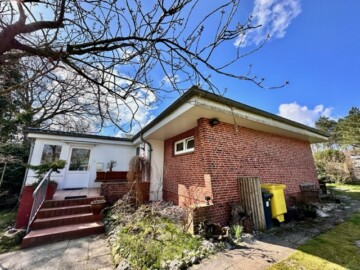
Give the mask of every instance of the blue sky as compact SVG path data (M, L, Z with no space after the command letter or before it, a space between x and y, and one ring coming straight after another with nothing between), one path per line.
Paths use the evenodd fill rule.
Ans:
M246 45L240 48L245 52L252 49L259 38L270 33L271 37L262 49L233 66L231 72L245 74L250 63L253 68L253 74L260 78L265 78L265 86L278 86L289 80L290 85L274 90L262 89L249 82L236 80L213 74L212 81L219 89L227 89L226 97L293 120L311 126L322 115L335 119L346 116L352 106L360 107L360 93L359 89L360 69L360 18L359 14L360 6L360 0L349 0L343 1L331 0L241 0L237 17L240 22L245 22L249 15L253 15L253 24L263 23L263 27L246 37ZM137 118L142 126L160 113L179 97L178 92L172 92L153 110L141 109ZM226 45L214 61L219 62L236 52L236 46L233 42ZM206 14L206 10L218 5L217 1L200 1L201 6L200 13ZM116 129L109 127L101 132L107 135L112 135L117 133ZM160 81L164 79L164 73L154 74L154 81ZM206 24L207 29L216 28L216 22ZM151 6L152 1L143 1L144 4ZM44 6L40 4L40 9L46 13ZM136 126L133 133L140 128ZM204 69L204 73L209 72Z
M217 76L212 77L214 82L219 88L227 88L228 90L225 96L240 102L310 125L321 115L336 119L345 116L352 106L360 107L360 93L359 89L360 69L360 30L360 17L358 13L360 9L360 1L356 0L339 1L333 0L313 0L309 1L293 0L242 0L240 6L239 18L245 18L251 13L255 19L260 18L265 19L266 23L260 33L264 35L269 31L273 36L261 50L243 60L242 65L252 64L254 72L258 77L264 77L268 86L279 85L288 80L290 84L281 89L273 90L262 89L248 82L233 80ZM171 97L153 112L157 114L170 104L178 96L172 93ZM273 11L276 5L283 7L285 12L280 16L274 16ZM251 41L249 46L243 49L251 48Z

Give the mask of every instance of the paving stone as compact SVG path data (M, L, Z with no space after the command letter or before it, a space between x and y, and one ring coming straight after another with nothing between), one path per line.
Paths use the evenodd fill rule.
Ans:
M54 257L46 260L41 260L36 262L32 267L32 269L41 270L48 270L59 269L60 267L61 262L61 258L59 255L58 257Z
M42 253L40 252L45 252L51 250L63 249L67 248L69 241L70 240L66 240L64 241L58 242L50 244L43 245L41 246L28 249L26 250L37 250L35 251Z
M87 269L85 268L86 264L86 260L76 262L76 263L70 260L64 260L64 257L61 261L61 262L58 269L56 270L83 270Z
M108 254L110 249L108 245L104 245L102 246L90 246L88 252L88 254L89 258L96 257L96 256L100 256Z
M98 270L105 267L110 267L112 266L111 257L108 253L107 255L99 256L91 258L89 258L85 267L86 269L91 270Z
M76 262L86 260L88 259L88 249L87 247L83 247L74 246L67 248L62 255L63 259L70 260L74 262Z

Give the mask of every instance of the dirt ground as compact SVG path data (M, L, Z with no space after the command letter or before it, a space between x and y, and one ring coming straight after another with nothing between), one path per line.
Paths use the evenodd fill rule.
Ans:
M295 221L273 228L267 232L256 235L247 235L244 240L243 244L240 249L227 250L212 256L204 260L199 264L189 268L195 270L228 270L232 269L255 270L266 269L271 265L286 258L294 252L299 245L303 244L312 238L328 230L341 223L354 212L360 212L360 201L353 200L345 196L337 196L341 202L340 204L330 204L322 205L329 217L309 219L305 221L295 222Z

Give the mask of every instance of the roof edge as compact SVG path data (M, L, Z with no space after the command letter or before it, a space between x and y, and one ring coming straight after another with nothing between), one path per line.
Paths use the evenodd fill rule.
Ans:
M132 142L132 139L125 138L121 138L110 136L97 135L91 134L87 134L76 132L69 132L61 131L47 130L38 128L34 128L30 127L25 131L28 133L42 134L46 134L60 136L65 136L86 138L97 139L106 140L117 141L128 142Z
M194 96L198 96L220 103L224 104L231 107L246 111L268 118L299 128L306 130L311 132L325 137L329 137L329 134L320 130L308 126L282 117L265 111L224 97L201 89L196 86L193 86L181 96L172 104L150 123L146 126L140 131L132 137L132 141L136 140L142 134L149 130L187 101Z
M118 141L129 142L133 142L137 139L143 134L152 128L161 121L194 96L198 96L204 98L220 103L224 104L228 106L249 112L283 123L299 128L300 128L325 137L329 137L329 134L320 130L305 125L282 117L265 111L224 97L201 89L197 86L193 86L190 88L173 103L168 107L150 123L147 125L131 138L120 138L116 137L99 135L87 134L75 132L70 132L47 130L36 128L29 128L25 131L29 133L48 134L62 136L73 136L87 138L100 139Z

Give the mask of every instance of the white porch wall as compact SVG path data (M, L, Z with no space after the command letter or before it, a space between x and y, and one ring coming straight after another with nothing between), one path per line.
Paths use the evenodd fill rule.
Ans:
M162 140L149 140L149 142L152 146L153 150L151 153L151 165L150 196L150 200L153 201L162 200L163 196L163 175L164 153L164 141Z
M70 146L91 147L91 152L89 165L90 167L90 176L89 187L99 187L101 183L95 183L96 173L96 163L103 163L103 170L106 170L107 163L111 160L116 160L117 164L114 168L115 171L127 171L130 159L136 154L136 147L132 145L122 145L118 143L114 144L93 142L89 141L85 143L81 142L76 142L75 138L73 142L64 142L58 139L52 139L36 138L33 153L30 162L33 165L38 165L40 164L43 148L45 144L56 145L61 145L62 147L60 155L60 158L67 161L66 167L59 172L61 173L53 173L50 179L57 181L59 185L57 189L62 189L63 187L66 176L66 169L68 165ZM29 185L38 180L35 176L35 172L30 169L26 179L26 185Z

